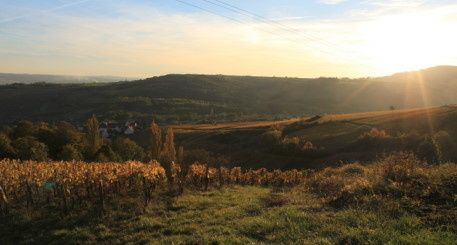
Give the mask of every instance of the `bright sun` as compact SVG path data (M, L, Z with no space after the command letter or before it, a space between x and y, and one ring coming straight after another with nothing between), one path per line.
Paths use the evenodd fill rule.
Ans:
M373 66L383 66L383 70L390 71L414 70L422 68L444 64L450 62L449 57L450 52L454 52L455 46L456 35L451 24L444 19L426 14L419 14L407 14L399 16L391 16L373 22L362 31L365 33L366 42L363 48Z

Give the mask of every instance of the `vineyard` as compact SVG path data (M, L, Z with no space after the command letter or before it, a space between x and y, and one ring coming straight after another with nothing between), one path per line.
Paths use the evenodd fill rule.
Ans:
M123 163L113 162L50 161L42 162L11 160L0 160L0 236L4 244L208 244L390 244L450 244L455 244L457 229L457 165L453 163L427 164L410 153L398 153L367 165L354 163L319 171L303 170L279 170L231 168L195 163L190 165L170 163L161 165L157 160L146 163L128 161Z
M117 196L135 196L146 205L150 202L154 193L170 194L179 195L187 188L206 190L212 186L220 188L224 185L236 184L247 185L254 185L293 186L301 183L312 171L308 170L300 171L296 170L284 171L279 170L269 171L263 168L258 170L250 169L246 171L239 167L230 168L220 167L215 168L204 164L195 163L187 167L186 171L182 171L181 167L173 162L169 166L167 171L158 161L152 161L146 164L134 161L128 161L124 163L101 163L93 162L89 163L76 161L64 162L43 162L8 160L1 160L0 165L0 180L1 212L6 215L11 207L25 207L30 210L50 204L56 204L64 214L88 202L92 203L102 216L105 212L105 200Z

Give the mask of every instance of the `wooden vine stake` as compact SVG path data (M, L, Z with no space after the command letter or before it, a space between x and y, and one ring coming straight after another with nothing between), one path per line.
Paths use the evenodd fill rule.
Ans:
M106 213L104 198L104 193L103 180L100 180L99 183L99 196L101 212L101 214L103 217Z
M205 176L205 186L204 190L207 191L208 191L209 181L210 180L209 175L209 167L210 166L206 165Z
M2 184L0 184L0 201L1 199L0 205L0 209L2 212L3 213L8 213L8 206L9 202L5 192L3 188Z
M223 187L224 183L224 178L222 170L222 169L221 165L218 170L219 178L219 189L221 189Z

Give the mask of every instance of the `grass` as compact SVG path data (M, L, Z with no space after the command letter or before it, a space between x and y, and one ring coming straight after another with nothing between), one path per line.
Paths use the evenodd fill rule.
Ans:
M189 191L173 200L158 200L150 205L147 210L140 211L140 205L127 199L110 201L108 215L103 218L94 217L90 212L71 215L63 218L54 215L43 217L23 215L2 220L0 233L4 244L98 244L102 243L115 244L454 244L457 234L449 231L432 230L419 216L402 210L392 212L387 209L367 209L350 207L344 208L332 208L318 195L308 191L302 186L291 188L273 188L254 186L232 186L220 190L214 189L207 192Z
M316 121L323 125L316 134L318 134L322 131L330 134L329 128L324 128L325 123L332 122L342 122L342 125L349 124L369 127L368 130L374 127L388 128L393 130L401 124L402 128L416 129L419 131L425 131L429 130L427 124L430 116L432 121L441 121L451 114L456 112L457 106L442 106L440 107L430 107L388 111L381 111L358 113L326 115ZM273 126L273 125L280 124L286 125L299 122L311 118L305 118L280 121L264 121L242 122L215 124L217 125L209 124L181 125L172 126L173 129L178 132L186 132L191 131L229 129L227 130L242 129L248 129ZM298 132L294 132L294 136L299 134ZM332 131L331 135L335 135Z
M325 122L342 121L357 122L361 124L374 126L396 120L402 120L422 118L428 113L431 117L438 117L445 116L450 111L455 111L456 107L454 106L443 106L441 107L431 107L385 111L380 111L357 113L326 115L319 119L318 121L322 123ZM279 124L289 124L312 118L310 117L307 118L295 119L280 121L264 121L240 122L213 124L177 125L171 127L177 130L181 129L198 130L228 129L247 128L267 127Z
M175 130L180 131L181 129L184 133L187 130L209 130L232 129L244 129L264 127L268 127L279 124L290 124L296 122L302 119L289 119L291 120L275 121L262 121L240 122L225 123L209 124L204 124L186 125L182 125L170 126Z
M399 217L387 217L382 213L354 209L338 210L331 210L316 212L316 208L323 208L315 203L313 208L308 208L306 202L303 206L298 204L273 207L263 206L254 196L265 194L268 190L264 188L252 187L238 187L233 189L226 189L223 193L216 191L204 194L190 194L176 200L174 208L159 215L145 214L128 218L124 212L117 212L101 222L94 222L90 225L69 227L47 231L42 240L27 240L32 243L39 242L54 244L94 244L102 242L136 244L246 244L250 243L279 244L389 244L451 244L457 238L455 234L447 232L433 232L423 227L419 218L405 213ZM186 205L186 208L179 209L180 205ZM291 193L286 193L285 196L289 197Z
M254 168L265 167L270 169L279 168L320 168L327 166L335 166L335 163L342 162L349 163L355 160L369 162L378 158L378 151L366 151L350 147L360 136L374 128L386 131L388 135L395 136L415 132L421 136L428 135L441 131L448 132L454 140L457 136L455 120L457 113L457 106L442 106L440 107L432 107L401 110L331 115L324 115L316 120L306 122L307 118L284 121L230 123L214 125L187 125L173 126L177 144L182 146L186 149L194 149L201 148L229 158L234 165ZM311 158L295 155L279 154L272 151L268 148L262 148L260 135L271 127L278 124L282 125L284 128L282 137L297 137L310 141L315 145L328 151L328 156ZM145 133L142 142L145 147L149 139ZM456 161L452 155L448 160Z
M457 239L457 164L449 163L432 165L422 162L411 153L398 153L368 165L356 163L309 173L299 186L262 186L230 185L219 189L211 185L209 191L203 191L187 186L183 194L178 196L159 188L149 204L145 206L142 197L137 194L114 196L106 200L106 215L100 216L90 202L80 204L64 216L57 204L51 203L34 210L12 204L9 208L10 213L0 215L0 230L1 244L281 244L454 244Z

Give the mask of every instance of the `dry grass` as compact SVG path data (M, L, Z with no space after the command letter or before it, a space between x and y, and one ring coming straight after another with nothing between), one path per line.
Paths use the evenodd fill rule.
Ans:
M348 207L370 209L381 209L391 214L397 213L401 210L417 214L426 223L432 227L437 225L443 230L457 232L457 212L455 208L457 204L457 164L429 165L418 160L414 155L405 153L398 153L369 166L364 166L357 164L346 165L339 168L328 168L314 175L307 184L308 188L319 195L331 206L338 208Z
M450 111L456 111L457 107L424 107L426 108L421 108L387 111L382 111L368 112L344 114L326 115L316 121L320 123L335 121L350 121L373 125L385 123L390 121L401 120L407 120L430 117L439 117L445 115ZM170 126L174 129L189 130L207 130L230 129L239 129L263 127L268 127L279 124L289 124L305 120L312 117L279 121L263 121L241 122L215 124L202 124L182 125ZM418 122L413 120L412 120L412 122Z
M412 109L392 110L369 112L356 113L342 114L330 115L324 116L321 120L322 122L331 121L354 120L358 120L362 121L365 119L385 117L391 118L394 117L400 117L405 115L422 114L428 111L433 111L438 110L442 107L429 107L425 108L416 108Z
M291 119L293 120L275 121L265 121L243 122L226 123L218 124L200 124L186 125L182 125L170 126L174 129L183 130L209 130L232 129L243 129L263 127L268 127L279 124L290 124L298 121L303 119Z
M433 111L437 110L442 107L431 107L429 108L424 108L410 109L390 111L379 111L373 112L355 113L345 114L331 115L327 115L318 120L318 122L341 121L353 120L362 121L368 119L377 118L385 116L389 118L402 116L406 114L410 114L411 115L415 113L423 114L427 111ZM174 129L191 130L206 130L229 129L242 129L247 128L268 127L279 124L289 124L297 122L311 118L311 117L306 118L278 121L264 121L242 122L227 123L217 124L200 124L182 125L170 126Z

